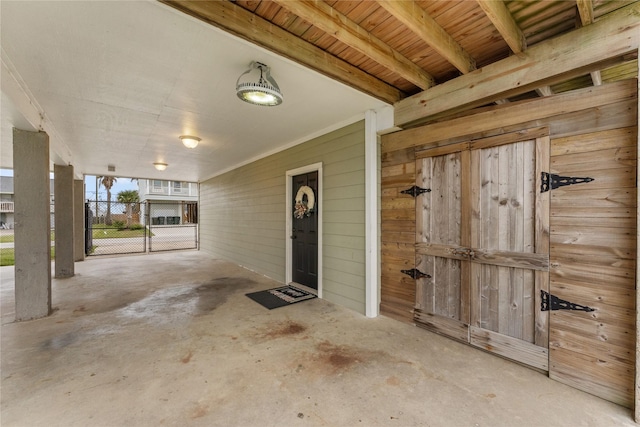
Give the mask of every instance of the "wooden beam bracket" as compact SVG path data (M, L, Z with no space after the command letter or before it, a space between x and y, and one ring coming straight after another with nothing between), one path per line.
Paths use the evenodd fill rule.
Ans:
M558 310L569 310L591 312L596 310L593 308L570 302L559 298L541 289L541 311Z
M594 178L586 177L572 177L560 176L556 174L551 174L547 172L541 172L541 193L543 193L563 186L567 186L577 184L586 183L594 181Z
M432 276L428 274L424 273L419 270L415 268L408 270L401 270L401 273L408 275L414 279L417 280L423 278L431 278Z
M421 194L431 192L431 189L425 189L415 185L410 188L405 190L403 190L399 193L411 195L414 198Z

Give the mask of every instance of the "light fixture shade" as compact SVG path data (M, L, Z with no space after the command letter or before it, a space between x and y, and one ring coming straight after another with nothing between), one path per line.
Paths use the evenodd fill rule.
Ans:
M268 106L275 106L283 103L283 96L275 80L270 74L270 69L267 65L254 61L249 66L248 70L241 74L236 83L236 90L238 98L244 101L255 105ZM255 70L259 71L259 78L243 82L240 81L244 76Z
M201 140L202 139L194 136L186 135L184 135L179 137L184 145L188 148L195 148Z
M165 171L168 166L168 164L166 163L158 162L154 162L153 164L156 169L160 171Z

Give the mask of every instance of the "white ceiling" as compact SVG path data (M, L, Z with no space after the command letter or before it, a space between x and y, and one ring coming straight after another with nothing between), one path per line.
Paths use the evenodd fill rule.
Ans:
M0 5L2 60L2 123L0 167L11 167L12 127L34 130L38 127L48 132L51 142L52 162L73 164L76 174L106 175L109 164L116 165L116 176L200 181L285 147L298 143L362 116L364 111L384 107L384 103L239 39L154 1L2 1ZM235 81L253 59L266 63L284 94L284 103L276 107L260 107L241 102L235 95ZM185 133L202 137L201 145L192 150L185 148L177 138ZM170 165L165 172L155 171L152 162L164 161Z

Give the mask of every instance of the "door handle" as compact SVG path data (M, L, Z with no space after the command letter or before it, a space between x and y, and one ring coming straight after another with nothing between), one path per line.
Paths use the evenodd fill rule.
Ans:
M297 237L296 233L295 235L296 229L294 228L293 227L292 232L294 234L290 235L291 240L292 239L296 239Z

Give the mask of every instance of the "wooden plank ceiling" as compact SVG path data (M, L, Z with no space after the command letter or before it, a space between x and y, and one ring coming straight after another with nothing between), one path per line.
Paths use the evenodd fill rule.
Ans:
M233 1L159 0L175 8L270 50L382 100L392 103L512 55L523 55L529 47L597 21L605 15L638 0L578 0L574 1L498 0L426 0L404 1L393 0L345 1L243 0ZM549 87L542 87L533 92L525 92L499 102L505 102L551 94L633 77L637 74L637 56L622 58L619 64Z

